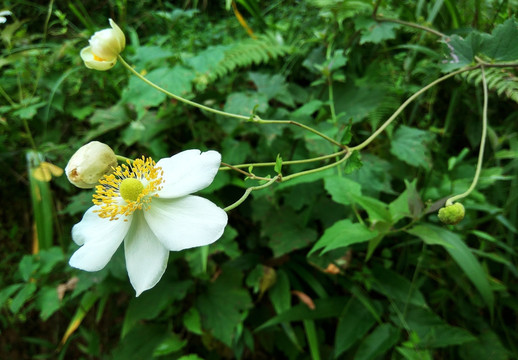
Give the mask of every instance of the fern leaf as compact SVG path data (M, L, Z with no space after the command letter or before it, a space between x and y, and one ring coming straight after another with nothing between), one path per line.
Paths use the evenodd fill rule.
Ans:
M485 71L487 83L489 89L496 92L499 96L506 97L518 103L518 77L507 69L497 68L487 68ZM460 75L470 83L478 87L482 82L482 75L481 70L478 69L465 74Z

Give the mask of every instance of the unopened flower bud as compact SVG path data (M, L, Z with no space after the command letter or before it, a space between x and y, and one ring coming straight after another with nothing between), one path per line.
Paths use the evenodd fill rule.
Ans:
M68 179L72 184L80 188L93 188L104 175L110 174L117 165L117 159L115 154L109 146L103 143L96 141L92 141L78 149L69 161L65 169L65 172Z
M90 46L86 47L81 50L80 55L84 62L87 68L103 71L111 69L116 63L118 55L124 50L126 42L125 35L115 22L111 19L108 20L112 29L104 29L96 32L89 40Z
M440 209L438 213L438 217L441 222L445 224L451 225L455 225L459 223L463 219L465 215L465 211L464 206L460 203L454 203L456 204L449 205Z

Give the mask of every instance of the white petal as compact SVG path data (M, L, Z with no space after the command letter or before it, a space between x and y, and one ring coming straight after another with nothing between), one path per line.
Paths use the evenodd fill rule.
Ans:
M186 150L171 157L162 159L157 162L156 166L162 168L164 175L163 189L158 193L161 198L175 198L184 196L203 189L211 184L219 168L221 161L221 155L217 152L212 150L203 153L199 150Z
M212 243L220 238L227 223L228 219L226 212L207 199L196 196L187 196L177 199L165 199L157 198L152 201L149 209L144 212L145 219L154 233L166 248L172 251L177 251L194 247L207 245Z
M80 55L86 67L92 69L101 71L105 71L110 69L117 63L117 58L109 59L105 61L100 61L95 59L90 46L81 49Z
M128 273L130 281L136 292L136 296L139 296L142 292L155 286L161 278L166 269L169 252L158 240L149 227L140 210L134 214L132 224L124 243L126 263Z
M127 233L131 223L131 217L125 218L129 221L125 221L122 217L117 220L111 220L100 217L92 211L100 208L97 206L93 206L86 212L81 221L72 228L72 238L78 245L82 245L72 256L69 263L72 267L78 268L87 271L97 271L102 269L109 261L123 240Z

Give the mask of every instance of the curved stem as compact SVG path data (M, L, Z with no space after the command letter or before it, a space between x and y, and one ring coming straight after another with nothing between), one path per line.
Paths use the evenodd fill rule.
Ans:
M301 164L319 161L325 160L339 156L347 152L349 150L345 149L344 150L328 155L307 159L299 160L283 161L282 164L284 165L288 165ZM218 169L221 171L229 170L233 169L248 168L251 166L256 167L263 167L274 166L277 164L274 162L267 162L265 163L253 163L234 165L229 165L222 163L222 166Z
M443 38L447 38L447 35L444 34L438 31L428 27L418 24L401 20L398 19L386 18L376 16L375 15L374 20L381 22L391 22L415 28L426 31L430 33Z
M406 100L390 117L380 128L373 133L370 137L360 144L354 147L349 148L350 151L358 150L362 149L368 145L382 132L389 126L406 107L420 95L439 83L452 77L463 72L470 71L481 67L481 65L477 65L471 67L460 69L444 76L438 79L427 85L415 93Z
M481 68L482 75L483 93L484 98L483 101L482 130L482 132L478 158L476 171L471 186L463 193L452 197L447 200L445 205L447 206L452 205L454 201L461 199L467 196L474 190L476 186L481 172L484 152L486 135L487 133L487 120L488 100L488 96L487 81L485 76L484 65Z
M153 83L138 72L123 59L121 55L118 55L119 61L132 73L147 84L170 97L184 103L218 115L240 119L262 124L291 124L302 128L313 133L342 148L345 146L322 133L310 127L292 120L262 120L258 115L247 116L230 113L214 109L189 100L174 94Z
M277 175L266 183L262 185L247 188L243 196L238 200L234 203L224 208L223 210L227 212L235 208L245 201L252 191L257 190L263 189L271 185L275 182L280 178L280 175Z
M221 111L211 108L189 100L174 94L153 83L138 72L132 67L123 59L121 55L118 56L119 61L131 72L136 76L147 84L170 97L187 104L209 112L224 116L236 118L244 120L249 120L251 117Z
M326 165L318 168L304 171L287 176L282 177L282 182L284 182L292 179L297 177L306 175L319 172L325 170L335 167L344 162L352 155L352 152L348 151L343 158L331 164Z

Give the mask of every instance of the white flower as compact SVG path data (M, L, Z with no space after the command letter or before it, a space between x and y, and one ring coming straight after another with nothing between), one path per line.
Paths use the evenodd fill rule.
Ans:
M5 23L7 21L6 16L11 16L12 14L13 13L7 10L3 10L5 11L0 11L0 23Z
M96 141L92 141L79 148L70 159L65 169L66 176L72 184L80 188L91 188L95 187L103 176L111 173L117 167L117 157L111 148L106 144Z
M125 35L115 22L111 19L108 20L112 29L105 29L98 31L90 38L89 42L90 46L86 47L81 50L80 55L84 62L86 67L97 70L103 71L111 69L116 64L118 55L124 50L126 42Z
M208 200L191 194L210 185L218 170L222 157L217 151L209 151L202 153L198 150L187 150L171 157L159 160L156 164L151 158L143 158L119 167L111 174L102 179L96 189L93 201L95 205L88 210L81 221L72 228L72 238L81 247L74 253L69 262L71 266L88 271L98 271L106 265L123 241L127 268L130 281L138 296L144 291L150 289L160 280L167 266L169 251L176 251L210 244L220 238L228 221L226 212Z

